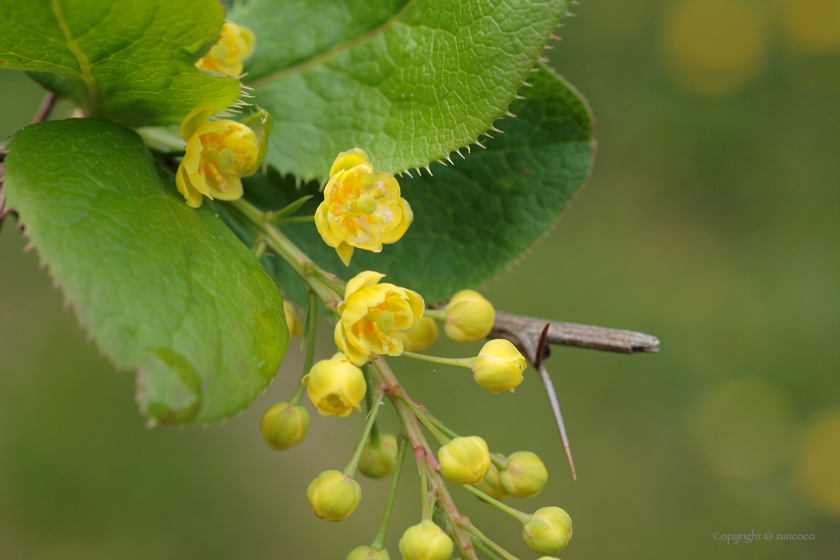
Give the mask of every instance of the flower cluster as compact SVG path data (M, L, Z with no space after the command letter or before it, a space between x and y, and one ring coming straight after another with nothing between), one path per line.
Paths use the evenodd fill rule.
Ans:
M477 383L492 393L511 391L523 382L527 361L513 343L504 339L488 340L474 358L451 359L415 354L430 347L438 337L437 321L442 322L446 336L457 342L471 342L487 337L494 330L495 307L479 293L469 289L457 292L443 308L426 309L424 298L410 289L381 281L385 275L368 269L347 281L343 300L328 299L337 316L333 336L338 352L330 359L318 361L306 373L294 397L269 409L263 421L265 441L274 449L285 449L298 443L305 435L309 417L300 413L297 406L304 389L319 415L345 417L360 409L366 394L369 408L365 431L344 471L324 470L308 487L307 498L314 513L321 519L340 522L356 509L361 498L361 486L353 479L356 469L370 478L381 478L399 470L406 447L412 446L428 491L446 492L443 481L470 489L482 499L503 509L522 522L524 542L539 554L554 554L564 548L571 537L571 520L563 510L554 507L542 508L533 514L521 513L500 502L508 496L531 497L542 492L549 475L538 455L522 450L507 457L491 452L485 440L477 436L459 437L444 427L439 428L420 406L404 396L404 390L383 374L377 355L399 356L408 353L410 357L470 368ZM412 218L410 206L400 196L399 185L391 175L374 172L364 151L355 148L339 155L331 169L329 182L313 219L324 241L336 250L344 263L348 265L355 247L380 252L384 243L393 243L404 234ZM432 511L426 506L420 523L406 529L398 545L403 560L449 560L456 544L469 538L454 524L437 525ZM411 444L401 443L395 435L379 433L374 425L382 394L385 390L395 404L402 402L411 412L435 434L441 444L435 461L425 443L420 443L408 424L403 423ZM374 543L353 548L345 560L388 560L381 531ZM288 326L300 332L300 324L293 307L285 307ZM307 344L312 344L312 331L307 328ZM394 479L391 500L398 484Z

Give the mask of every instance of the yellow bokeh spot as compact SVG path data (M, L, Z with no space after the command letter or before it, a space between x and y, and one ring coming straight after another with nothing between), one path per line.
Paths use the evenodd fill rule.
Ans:
M840 0L779 0L779 24L788 42L799 50L809 53L818 53L840 48Z
M747 85L762 73L769 50L769 24L766 11L762 5L749 0L687 0L675 7L668 17L664 31L664 46L669 65L676 79L686 88L696 93L706 95L722 95L734 92Z
M802 443L797 472L800 485L808 499L816 508L840 516L840 409L834 409L822 414L809 423L802 438Z
M768 473L782 462L790 445L792 433L792 416L786 396L777 388L759 379L751 378L738 378L728 380L712 388L698 403L693 412L690 426L696 450L705 463L718 475L725 478L739 480L753 479Z

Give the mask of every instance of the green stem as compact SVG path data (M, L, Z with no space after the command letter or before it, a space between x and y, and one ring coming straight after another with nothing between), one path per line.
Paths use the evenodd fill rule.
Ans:
M451 358L445 358L433 356L406 351L404 351L401 355L424 361L447 365L452 365L472 369L473 366L476 359L475 357L455 359Z
M480 551L490 558L492 560L501 560L501 558L497 555L489 548L477 537L473 541L473 545Z
M155 150L160 151L185 152L186 142L176 135L171 133L165 129L154 127L140 127L135 130L149 147Z
M460 436L452 430L447 427L439 420L431 414L427 412L423 411L423 413L426 417L429 422L431 423L439 430L447 436L452 439L456 438Z
M358 443L351 459L345 467L343 473L349 476L354 476L356 468L372 427L375 422L378 411L382 401L382 390L377 392L374 398L373 406L369 412L367 422L362 437Z
M251 229L255 229L265 236L267 245L280 256L317 295L324 303L326 307L334 312L336 307L341 301L344 288L340 281L332 281L331 276L318 266L271 223L266 214L243 199L229 202L231 208L235 209L239 215L249 222Z
M428 308L424 310L424 316L429 317L436 320L441 322L445 322L446 316L446 309L428 309Z
M408 445L407 438L401 437L398 453L397 461L389 495L382 521L380 527L371 547L377 550L382 550L384 547L385 536L399 481Z
M475 527L471 527L466 530L474 536L497 552L506 560L520 560L514 556L499 545L487 537Z
M429 468L427 463L424 462L420 464L421 500L421 520L432 520L432 511L429 488L430 485L429 480Z
M463 485L463 487L482 499L494 505L515 518L523 524L525 524L531 517L531 515L526 514L508 506L495 499L474 487L470 485Z
M378 379L376 379L375 374L370 370L370 366L368 364L364 364L361 368L363 372L367 386L367 390L365 394L366 404L367 410L370 411L373 405L373 395L374 389L378 384ZM374 447L378 446L379 438L379 434L378 423L375 422L372 427L369 438L370 443Z
M310 372L314 361L315 338L317 321L317 296L314 291L307 287L307 303L305 327L306 352L302 378ZM301 380L290 402L296 405L300 404L306 386Z
M276 221L277 224L290 223L313 223L315 219L314 215L309 215L305 216L301 216L285 218L277 218Z
M254 246L252 247L252 251L256 258L259 259L264 255L267 246L264 238L260 237L255 242Z
M410 408L419 421L423 424L441 445L445 445L450 442L450 438L443 434L434 423L430 421L429 415L422 410L418 405L403 395L402 399Z

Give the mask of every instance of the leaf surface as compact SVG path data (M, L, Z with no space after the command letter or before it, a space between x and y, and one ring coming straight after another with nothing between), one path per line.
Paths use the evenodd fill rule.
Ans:
M161 173L137 134L107 120L72 119L35 124L22 129L10 143L6 175L8 203L17 210L30 240L99 347L118 367L137 370L137 400L144 414L161 423L207 422L231 415L249 404L271 381L288 346L288 333L278 290L253 255L206 204L197 211L188 207L175 189L171 176Z
M37 80L60 95L69 98L91 116L105 117L131 127L178 123L195 107L210 103L219 111L236 103L240 89L239 79L206 74L193 65L219 38L224 16L221 5L214 0L30 0L0 0L3 28L0 34L0 68L27 70Z
M505 132L486 142L486 151L476 147L464 160L456 157L452 166L432 165L433 176L399 177L403 197L411 204L415 218L404 237L395 244L385 246L380 254L356 249L349 269L344 267L333 249L325 244L312 224L291 224L283 227L288 236L321 265L347 279L363 270L375 270L387 274L387 281L418 291L430 302L449 298L457 290L477 287L500 272L544 233L588 176L593 157L592 117L588 108L577 92L552 70L541 65L541 71L532 76L533 87L523 88L528 97L513 103L510 110L519 117L501 120L499 127ZM309 183L302 192L296 191L294 179L271 174L246 179L246 195L267 210L280 208L304 194L317 194L300 213L312 213L323 198L316 184ZM289 288L295 280L284 266L277 266L276 272L292 298L299 299L301 294Z
M254 69L249 85L256 86L256 101L273 115L277 124L266 160L283 174L289 173L306 180L324 180L337 153L356 147L366 150L377 168L393 173L426 165L478 140L505 112L536 61L556 25L566 12L568 0L464 0L457 2L412 0L399 10L400 2L373 3L388 8L394 15L382 24L384 11L368 10L356 15L346 27L335 26L332 35L343 34L320 45L312 45L290 59L278 54L291 48L282 34L256 37L263 49L246 63L246 70ZM247 24L261 16L269 19L276 3L266 0L253 0L241 12ZM285 5L297 9L296 20L316 22L320 17L319 3L292 2ZM311 44L321 38L313 22Z

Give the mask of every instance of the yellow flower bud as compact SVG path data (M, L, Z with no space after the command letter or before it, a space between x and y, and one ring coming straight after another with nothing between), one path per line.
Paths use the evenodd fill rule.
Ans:
M510 390L511 391L523 381L523 374L527 366L527 362L517 348L510 341L503 339L495 339L486 343L482 348L473 366L474 378L478 384L494 393Z
M362 371L350 362L344 354L339 352L330 359L317 362L303 379L303 383L307 384L307 393L313 405L322 416L333 415L344 417L349 415L354 407L361 412L360 403L365 395L367 387Z
M238 77L243 72L243 61L250 57L254 50L255 37L252 31L245 27L226 20L222 28L220 39L203 58L196 62L196 68Z
M351 551L346 558L346 560L390 560L388 552L384 549L380 550L375 549L369 546L359 546Z
M255 172L259 150L259 144L253 131L248 127L235 121L225 119L208 122L212 112L212 106L208 105L193 110L182 122L180 129L180 137L186 142L185 155L176 173L176 185L179 191L185 198L188 205L195 208L201 207L204 195L211 199L234 200L241 198L243 194L241 178L249 176Z
M394 243L402 237L413 219L413 213L407 201L400 196L400 187L393 175L374 171L364 150L356 148L338 155L330 170L330 178L324 189L324 200L317 209L315 215L316 228L327 245L334 247L345 265L349 265L355 247L378 253L382 251L382 245Z
M424 301L420 295L415 292L388 283L378 284L385 275L370 271L366 271L357 275L347 283L344 302L340 303L338 308L341 318L336 325L334 336L336 345L344 352L349 360L358 366L363 365L369 358L370 354L386 354L398 357L403 351L403 342L398 333L414 328L422 317L425 307Z
M283 303L283 307L290 338L301 336L303 333L303 326L295 310L293 305L284 300Z
M293 447L302 441L307 434L310 420L308 412L301 406L292 404L288 402L280 402L268 408L264 414L261 424L262 433L267 446L277 450L283 450Z
M446 314L444 328L448 337L454 341L463 342L473 341L486 337L490 332L494 324L495 314L493 305L480 294L472 290L463 290L455 294L445 308Z
M388 475L394 471L396 465L398 450L397 437L392 434L380 434L375 445L372 445L372 439L369 439L362 452L358 465L359 470L365 475L372 478L380 478Z
M313 511L319 518L330 521L339 521L349 516L359 504L361 496L361 489L359 484L350 477L336 470L329 470L323 472L311 482L307 490L307 498Z
M561 551L566 547L572 536L572 521L570 517L563 509L551 506L538 509L523 526L523 537L527 545L535 552L542 554L555 554Z
M526 451L512 453L508 458L508 464L500 473L501 484L507 492L516 497L531 497L537 495L544 487L548 478L547 470L542 462L536 454Z
M448 560L453 552L453 543L451 539L443 530L430 520L424 520L419 524L411 527L406 530L399 542L399 549L404 560Z
M495 465L491 463L490 468L482 480L482 481L474 485L479 490L480 490L489 496L499 501L504 500L508 495L501 483L499 470Z
M407 331L399 333L403 342L404 350L412 352L421 352L431 346L438 336L438 328L435 321L429 317L422 317L415 327Z
M441 474L450 482L457 485L470 484L476 484L482 480L490 468L490 459L489 452L486 442L477 436L458 437L440 448L438 452L438 459L440 463Z

